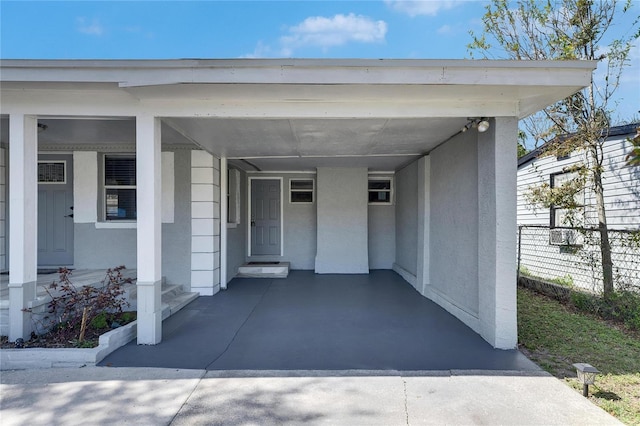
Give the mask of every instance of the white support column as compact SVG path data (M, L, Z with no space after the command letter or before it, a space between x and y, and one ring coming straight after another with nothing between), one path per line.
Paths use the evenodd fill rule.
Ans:
M478 199L479 206L478 255L478 315L481 335L496 348L512 349L517 346L516 263L516 171L517 122L517 117L499 117L491 121L491 126L489 130L478 135Z
M12 114L9 119L10 123L9 161L10 173L9 181L10 195L10 216L11 232L10 236L9 315L9 340L14 341L18 338L28 338L32 330L32 326L29 314L22 311L36 297L37 265L37 117L19 114Z
M227 158L223 156L220 159L220 250L219 254L220 258L220 283L221 289L226 290L227 286L227 233L228 211L228 200L227 196L228 192L228 175Z
M137 194L137 314L137 344L156 344L161 342L162 333L161 280L162 276L161 267L161 221L162 217L161 200L161 124L158 118L148 115L136 116L136 140Z
M427 155L418 160L418 228L417 253L416 286L418 291L424 296L430 283L430 187L431 157Z

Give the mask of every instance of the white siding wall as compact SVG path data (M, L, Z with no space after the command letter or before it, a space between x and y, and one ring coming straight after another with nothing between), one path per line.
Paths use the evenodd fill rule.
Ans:
M545 229L525 228L522 232L521 255L521 264L529 274L548 279L571 277L575 286L590 290L599 291L602 285L601 273L598 265L600 256L598 246L585 244L580 252L576 254L566 247L549 244L549 231ZM630 134L611 138L605 142L603 183L608 225L610 229L640 229L640 167L629 167L625 165L625 157L631 148L626 139ZM518 186L517 215L519 225L550 225L550 209L539 207L534 207L527 203L525 195L529 188L544 182L549 183L551 174L562 172L565 167L586 162L585 153L573 153L569 159L558 161L555 156L537 158L519 168L517 182ZM626 248L621 246L619 234L610 235L615 273L628 274L621 270L630 268L630 259L636 256ZM597 214L593 189L586 189L585 194L585 225L589 227L597 227Z
M220 287L220 182L219 159L204 151L194 149L191 153L191 209L192 215L191 236L191 291L198 292L202 295L212 295L218 292Z
M605 142L604 152L605 158L604 164L603 183L608 226L613 229L631 229L640 227L640 167L629 167L625 165L624 159L630 149L630 144L625 140L628 135L611 138ZM558 161L555 156L550 156L538 158L518 168L517 216L519 225L550 225L549 208L535 207L527 203L525 195L529 188L544 182L549 183L551 174L561 172L567 167L585 162L586 157L584 153L573 153L569 159ZM588 227L597 225L597 213L595 207L595 198L592 190L585 190L585 223Z
M6 198L7 200L6 194L6 154L7 156L6 148L0 148L0 271L4 271L7 269L6 248Z

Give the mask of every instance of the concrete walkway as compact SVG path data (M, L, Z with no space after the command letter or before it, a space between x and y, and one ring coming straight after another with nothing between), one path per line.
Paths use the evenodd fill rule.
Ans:
M211 297L201 297L164 322L162 343L154 346L139 346L132 342L106 357L100 365L115 367L159 367L219 370L393 370L399 371L452 370L491 370L538 371L538 367L517 350L495 350L476 333L436 304L423 297L397 274L391 271L374 271L366 275L317 275L310 271L292 271L287 279L264 279L252 278L234 279L226 290Z
M271 371L249 372L226 372L175 369L86 367L78 369L27 370L3 372L0 381L0 422L3 426L16 425L101 425L124 424L149 425L318 425L322 424L345 425L471 425L476 424L529 425L612 425L620 423L561 382L545 373L485 372L450 371L423 373L392 373L381 376L376 372L289 371L284 373Z

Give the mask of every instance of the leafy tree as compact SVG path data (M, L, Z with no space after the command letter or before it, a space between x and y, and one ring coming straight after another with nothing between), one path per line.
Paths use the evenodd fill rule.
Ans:
M598 83L592 80L591 84L583 90L549 107L524 121L524 125L529 135L538 142L545 142L543 154L561 156L576 150L584 151L587 159L578 178L594 191L596 202L598 226L601 241L602 273L605 297L614 293L613 272L602 181L603 163L603 144L608 136L611 112L615 106L612 97L618 86L624 67L628 65L630 49L640 34L637 17L624 37L609 41L607 45L602 46L610 37L610 30L621 15L629 12L632 0L620 1L614 0L492 0L483 15L484 31L480 36L471 31L472 41L468 46L470 53L479 52L485 57L491 57L500 52L513 60L596 60L605 63L604 78ZM579 181L565 185L568 194L559 193L563 190L557 187L554 194L548 185L535 188L530 195L538 204L548 206L551 201L571 200ZM571 201L563 205L554 206L569 209L579 208Z
M630 166L640 166L640 127L638 127L637 132L634 138L629 138L628 141L632 144L632 148L630 152L626 157L627 164Z

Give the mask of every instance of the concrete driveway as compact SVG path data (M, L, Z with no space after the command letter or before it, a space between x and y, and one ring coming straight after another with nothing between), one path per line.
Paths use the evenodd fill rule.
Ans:
M161 367L214 370L376 370L382 371L489 370L538 371L538 367L517 351L496 350L461 322L434 303L421 296L397 274L391 271L374 271L367 275L317 275L309 271L292 271L287 279L233 279L226 290L210 297L201 297L164 322L162 343L154 346L139 346L132 342L105 358L100 365L118 367Z

